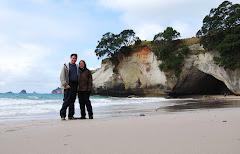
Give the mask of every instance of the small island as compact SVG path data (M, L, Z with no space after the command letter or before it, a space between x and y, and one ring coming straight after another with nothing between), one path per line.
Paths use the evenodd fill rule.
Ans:
M57 88L51 92L53 93L51 94L63 94L63 93L62 89L58 87L59 88Z
M27 94L26 90L22 90L19 94Z

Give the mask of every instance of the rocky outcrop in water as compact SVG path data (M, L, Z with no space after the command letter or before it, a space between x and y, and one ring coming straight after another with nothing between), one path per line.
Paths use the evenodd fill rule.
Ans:
M93 93L102 95L119 96L137 95L140 96L160 96L172 94L177 94L181 95L188 94L219 94L232 93L240 95L240 84L239 80L240 68L234 71L220 67L214 63L213 56L219 56L219 52L204 52L203 47L198 44L195 44L189 47L192 54L185 58L183 67L179 79L173 75L169 75L159 69L159 65L161 62L157 58L152 51L149 50L147 46L141 48L137 51L133 52L127 57L123 57L119 59L120 62L117 68L118 73L113 73L113 65L110 60L103 64L101 68L93 74Z
M19 94L26 94L27 93L26 90L22 90Z
M63 94L63 93L62 89L58 87L59 88L57 88L51 92L53 93L51 94Z

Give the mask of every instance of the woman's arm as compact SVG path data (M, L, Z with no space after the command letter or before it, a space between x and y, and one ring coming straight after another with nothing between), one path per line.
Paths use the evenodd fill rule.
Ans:
M91 71L89 71L89 75L88 84L88 91L91 91L92 89L92 75Z

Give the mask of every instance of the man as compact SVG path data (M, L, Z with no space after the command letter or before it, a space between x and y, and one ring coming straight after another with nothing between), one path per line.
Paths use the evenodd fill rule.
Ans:
M78 66L75 64L77 60L77 54L72 54L70 58L71 62L67 64L64 64L60 76L61 86L63 90L64 88L64 96L63 103L62 107L60 111L61 120L65 120L67 107L68 109L69 107L68 118L70 120L74 120L74 114L75 112L74 105L76 97L77 90L78 84L78 78L77 73L78 75L78 69L77 71Z

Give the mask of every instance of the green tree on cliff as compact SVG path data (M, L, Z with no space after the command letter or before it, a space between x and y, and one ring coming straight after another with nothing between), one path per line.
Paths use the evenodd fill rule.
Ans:
M119 34L114 34L109 32L103 35L102 40L97 42L99 43L97 46L95 50L96 55L98 58L98 59L103 57L106 56L111 58L113 57L117 57L117 53L119 52L122 47L126 47L132 45L136 42L138 42L140 41L139 37L137 37L135 36L135 32L132 30L124 30Z
M203 20L203 24L202 29L198 31L196 35L197 37L201 37L200 42L204 47L206 50L215 51L219 51L220 53L220 57L214 57L215 62L220 66L234 70L237 68L240 68L240 50L239 52L240 46L240 5L238 4L234 4L234 6L231 2L227 1L225 1L221 4L220 4L218 8L215 8L211 9L210 13Z
M159 68L163 71L170 71L174 72L175 76L179 76L181 72L182 64L184 57L188 52L189 51L188 47L181 45L178 40L174 40L179 37L180 37L180 33L175 30L171 27L167 27L166 30L155 35L152 42L153 46L154 46L153 51L155 54L162 62L159 66Z
M165 32L161 32L155 35L153 41L158 40L163 40L170 41L175 39L179 37L180 37L180 33L175 30L171 27L167 27L166 30L163 31Z

